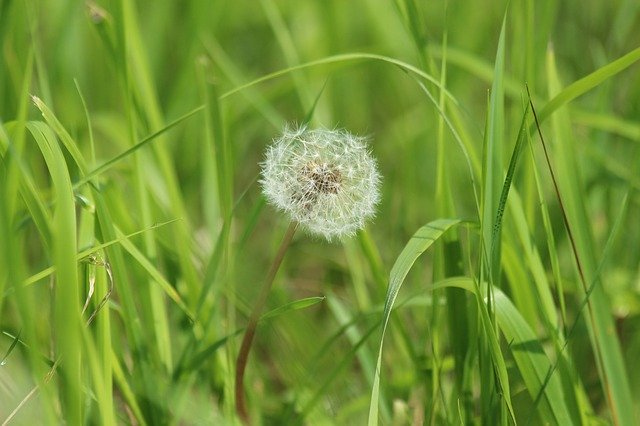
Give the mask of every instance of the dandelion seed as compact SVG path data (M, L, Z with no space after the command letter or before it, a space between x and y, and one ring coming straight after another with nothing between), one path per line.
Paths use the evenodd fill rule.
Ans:
M321 129L308 130L304 127L291 129L286 127L281 136L268 148L262 168L262 182L263 192L270 203L286 212L291 219L297 222L310 233L323 236L329 240L354 235L375 213L375 208L380 199L379 185L380 177L375 160L367 149L366 139L351 134L346 131Z

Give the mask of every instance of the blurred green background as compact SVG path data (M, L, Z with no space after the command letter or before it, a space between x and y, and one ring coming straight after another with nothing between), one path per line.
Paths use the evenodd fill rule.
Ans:
M259 327L245 384L253 419L264 424L366 424L380 339L379 323L392 267L415 230L438 218L461 218L471 222L438 241L407 277L399 299L412 298L393 313L382 354L380 413L382 424L559 424L555 407L550 415L497 323L482 323L479 293L431 289L431 283L462 275L482 284L486 276L482 234L498 210L482 213L489 193L499 194L527 107L526 83L539 113L560 90L587 77L547 112L542 128L583 266L600 286L587 305L560 205L538 137L530 130L516 167L501 234L502 262L498 262L499 286L510 299L547 355L540 366L554 365L561 375L568 416L575 424L621 424L640 415L640 376L634 373L640 352L640 174L640 53L640 7L637 1L516 0L509 2L378 0L130 1L0 0L0 152L1 156L0 345L0 418L12 424L236 424L232 386L238 337L287 225L286 217L265 204L257 180L264 149L287 123L302 123L311 115L310 126L340 127L368 137L384 178L378 216L356 238L332 244L300 232L290 247L269 300L269 308L290 307ZM508 373L513 417L497 377L501 356ZM133 151L94 176L88 173L134 146ZM504 18L504 68L495 65ZM92 259L75 254L107 242ZM501 355L486 346L495 331ZM311 307L285 304L313 296ZM488 160L489 145L499 152L496 164ZM52 266L61 274L35 275ZM51 131L37 141L40 124ZM37 96L46 106L38 108L28 95ZM79 313L93 288L86 313ZM614 61L632 51L625 64ZM84 326L93 310L97 321ZM599 323L606 335L591 332Z

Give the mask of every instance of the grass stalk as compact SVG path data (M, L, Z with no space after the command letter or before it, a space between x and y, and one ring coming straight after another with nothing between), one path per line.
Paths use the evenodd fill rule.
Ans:
M237 358L236 365L235 387L236 409L237 413L245 424L249 424L250 418L246 405L245 399L244 382L245 371L249 354L259 320L262 312L265 306L273 283L276 275L281 265L287 250L290 245L298 226L297 222L291 222L287 229L268 273L253 307L248 322Z

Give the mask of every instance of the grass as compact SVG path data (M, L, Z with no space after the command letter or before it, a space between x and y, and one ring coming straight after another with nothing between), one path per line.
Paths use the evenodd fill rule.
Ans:
M639 188L640 38L637 2L520 1L495 3L392 1L329 1L163 2L0 1L0 420L4 424L242 424L235 410L235 363L244 329L287 226L287 218L265 203L257 178L265 147L289 122L343 128L369 137L384 180L377 217L352 239L329 243L299 231L288 248L259 323L244 379L248 413L255 424L633 424L640 415L640 376L634 374L640 350Z

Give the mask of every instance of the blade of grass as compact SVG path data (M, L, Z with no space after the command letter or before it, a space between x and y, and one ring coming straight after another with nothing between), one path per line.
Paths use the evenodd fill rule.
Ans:
M278 8L273 0L260 0L260 3L278 43L288 66L291 67L298 65L300 60L293 38ZM302 108L308 111L313 109L313 96L310 90L308 81L300 69L292 73L293 80Z
M318 388L313 395L304 405L301 411L301 415L303 418L308 415L318 402L330 385L349 364L362 346L379 326L380 324L376 323L364 332L360 340L351 346L350 350L337 362L335 368L331 371L325 374L326 379L324 381Z
M62 125L48 106L37 96L32 96L31 99L35 106L40 110L45 121L60 139L60 140L69 153L80 170L81 174L87 173L87 164L81 152L71 136Z
M51 234L52 220L42 196L38 191L34 179L25 162L21 159L19 155L15 155L18 151L9 140L9 134L17 141L22 137L18 134L14 134L22 127L27 127L20 125L20 121L7 123L6 128L8 134L4 137L0 137L0 145L9 152L13 151L11 158L17 162L16 166L19 170L20 174L19 180L16 176L19 183L19 194L26 206L28 215L23 219L13 224L14 228L22 228L30 219L35 224L40 236L42 243L45 248L49 249L52 239ZM12 199L8 194L6 200ZM8 208L12 203L6 203Z
M550 424L573 424L573 420L567 407L564 392L558 376L554 375L547 379L547 373L551 367L551 363L537 337L510 300L500 289L494 288L493 292L495 312L497 323L508 342L519 371L523 378L529 394L534 398L541 392L543 393L538 409L544 420ZM453 277L436 284L431 288L456 287L473 293L477 293L477 286L473 279L465 277ZM486 296L482 302L487 303Z
M186 207L174 162L174 153L169 152L168 147L164 144L158 144L153 147L157 165L162 175L164 189L168 196L169 203L168 208L174 217L184 218L173 231L173 237L176 243L176 253L179 261L181 273L187 288L186 298L191 306L197 299L200 283L200 278L192 261L192 238L191 217ZM125 13L128 25L127 32L131 46L131 55L129 59L136 72L132 75L135 86L134 97L139 103L143 111L142 116L147 119L152 128L162 128L165 122L152 71L147 57L148 51L143 43L140 28L141 19L136 13L136 9L131 2L125 2ZM231 145L225 140L228 152L219 151L226 166L221 170L232 177L233 173L231 166ZM225 182L229 193L233 193L232 181L229 177ZM218 130L214 122L214 136Z
M301 299L289 302L262 315L260 321L268 320L279 316L291 311L294 311L306 308L322 302L327 298L324 296L315 296Z
M205 106L200 106L179 117L157 131L144 138L120 154L102 164L93 170L88 172L81 178L73 184L73 188L76 189L109 170L116 164L136 152L140 149L156 139L172 128L205 109Z
M42 422L58 422L57 408L59 399L56 388L49 386L45 386L48 367L42 363L39 354L44 352L44 346L49 343L40 338L35 295L16 284L21 282L27 274L27 245L25 241L25 228L17 213L20 203L20 195L36 226L41 243L46 252L51 254L53 245L52 226L52 219L35 187L25 163L26 122L28 114L29 98L28 93L32 83L34 55L30 46L25 67L20 70L23 80L19 82L20 89L17 110L17 120L12 124L10 129L5 129L0 118L0 143L4 151L0 153L0 230L0 276L0 290L3 294L6 283L11 285L6 291L16 290L15 305L17 309L19 326L25 339L33 349L28 351L26 355L31 377L43 394L34 410L40 410ZM5 300L0 300L0 312L5 304ZM0 316L3 320L7 317L3 312Z
M76 261L78 262L85 258L102 250L112 245L121 243L124 239L130 239L137 235L141 234L177 221L177 219L153 225L145 229L128 234L104 243L98 244L76 254ZM35 283L49 276L55 272L55 266L51 266L29 277L23 281L23 285L27 286Z
M480 282L487 280L487 313L482 305L480 308L482 329L484 336L479 347L479 363L481 378L481 409L484 422L506 421L505 406L509 407L509 412L513 413L511 406L509 384L499 347L496 325L493 324L493 303L492 292L493 286L500 287L501 269L501 226L495 220L500 217L500 191L503 178L504 122L505 118L504 105L504 84L506 12L502 23L495 60L493 80L488 102L488 108L483 145L482 188L480 216L481 230L481 257ZM498 381L497 387L495 381L496 377Z
M534 109L534 116L545 155L547 165L551 175L574 257L584 295L588 294L588 283L600 281L595 274L596 256L584 199L583 191L572 142L573 138L567 110L561 107L552 117L552 121L556 145L554 150L558 173L556 178L541 131L538 118ZM603 387L614 424L633 424L633 405L619 342L616 335L609 332L614 326L607 296L601 284L594 286L593 297L588 298L587 309L587 324ZM556 68L553 51L549 51L547 58L547 71L550 95L558 95L567 91L560 92L560 83ZM590 87L617 70L627 62L618 60L608 66L603 67L602 71L591 77L585 82L570 87L579 88ZM640 47L636 52L640 60ZM567 93L575 93L573 89Z
M114 378L118 386L123 398L127 405L127 407L132 413L141 426L145 426L147 423L140 407L136 399L135 395L128 382L124 372L120 364L118 355L112 351L110 355L113 369Z
M436 241L448 230L454 226L462 222L458 219L441 219L432 222L422 227L416 232L398 257L391 271L389 285L385 299L385 306L383 316L382 329L373 386L372 389L368 423L371 426L378 425L378 414L380 390L380 382L382 355L383 346L386 329L390 318L391 312L399 291L406 276L418 257Z
M7 350L5 354L0 361L0 367L5 365L10 355L20 340L20 336L22 331L20 330L13 338L13 340L11 344Z
M128 344L135 348L140 348L150 344L148 340L148 333L143 332L139 314L137 310L133 287L128 284L130 280L128 262L126 262L120 244L111 244L104 247L113 275L115 291L119 297L119 301L122 307L121 312L123 330L122 334L127 337ZM125 375L114 347L112 346L111 357L114 379L114 383L122 394L126 403L140 424L146 424L146 419L142 412L140 405ZM91 185L92 192L95 202L95 210L98 223L98 236L104 240L114 241L119 239L116 233L116 226L103 194ZM144 378L139 375L148 377L152 376L151 370L140 351L131 351L131 362L134 368L138 370L139 374L131 374L128 370L126 375L131 381L137 392L141 392L143 397L152 397L146 392Z
M116 230L117 235L120 239L120 243L125 250L146 270L148 274L161 288L168 297L175 303L192 322L194 319L194 315L176 290L146 256L143 252L138 249L129 239L124 238L124 234L120 231Z
M379 61L396 66L406 71L414 74L432 83L436 86L443 90L447 97L454 105L458 106L458 101L446 88L442 88L438 79L414 66L402 61L387 56L367 53L349 53L331 56L276 71L253 80L221 94L220 100L224 99L255 85L271 80L301 69L317 67L323 65L337 64L368 60L373 61Z
M528 391L532 398L536 397L539 391L543 389L550 362L538 338L511 302L502 291L496 290L494 296L494 302L496 306L496 318L513 354ZM566 403L559 376L555 373L548 381L538 405L538 409L543 419L550 424L567 425L574 424Z
M57 201L53 219L53 257L57 272L56 276L55 321L56 351L62 361L59 372L64 416L67 422L74 424L82 424L82 376L81 349L82 345L80 308L78 304L80 294L75 255L77 251L75 204L71 180L64 156L55 136L49 127L43 123L31 123L29 129L37 143L48 167L55 191Z
M375 360L374 355L368 347L363 346L356 354L359 363L365 372L366 378L366 385L373 386L375 370ZM328 300L328 306L338 324L342 326L351 323L350 310L332 293ZM363 335L358 326L347 327L344 331L346 337L352 346L356 346L361 342ZM391 419L391 410L385 404L381 404L380 410L383 423L389 423ZM385 394L380 390L381 400L385 402ZM412 352L413 348L410 347L407 349ZM406 339L402 342L406 344Z
M87 326L97 319L94 333L90 332L87 327L82 327L83 347L83 357L89 366L87 370L91 377L91 392L94 397L88 405L87 413L91 413L96 406L101 424L113 424L115 420L115 411L113 393L113 375L111 363L111 326L109 309L102 309L108 301L113 289L113 284L110 267L104 260L103 255L92 255L91 260L85 262L83 278L89 284L89 291L81 315L83 315L91 300L93 291L95 296L93 305L94 309L86 321ZM79 208L78 246L86 246L95 244L96 217L94 213L92 196L88 187L84 192L89 208ZM90 115L79 85L76 79L75 84L82 104L89 133L91 164L95 164L95 149Z
M100 260L93 260L86 263L85 276L91 288L95 289L96 300L93 312L86 321L87 325L91 324L95 318L95 334L90 333L87 328L83 328L84 346L85 350L84 355L88 362L90 368L88 369L92 376L92 390L95 397L95 405L99 412L100 423L107 425L115 423L115 413L113 389L113 372L111 360L112 345L111 322L111 316L108 309L103 309L112 293L113 289L113 283L111 267L104 259L104 250L92 258L100 256ZM79 228L79 246L94 245L96 241L96 217L93 209L80 209ZM73 79L83 108L89 137L90 153L90 165L93 166L96 162L95 144L90 114L78 81ZM87 187L85 193L91 206L94 205L90 191Z
M574 99L591 90L635 63L640 59L640 47L639 47L618 59L604 66L584 77L576 81L563 89L558 85L555 90L551 93L552 99L539 111L538 118L541 124L556 111Z
M559 350L560 356L557 362L550 366L547 375L547 381L555 371L559 367L563 360L562 356L575 332L578 328L581 317L592 293L596 286L603 270L610 256L613 244L622 227L624 217L627 214L630 189L624 196L621 203L621 207L617 215L610 234L608 238L602 253L602 257L595 273L596 278L591 284L578 310L578 314L574 320L573 324L568 330L565 343ZM581 415L584 422L592 411L588 403L586 402L582 408ZM579 399L587 401L586 394L582 388L577 390L580 392ZM534 402L538 401L548 382L545 382Z
M243 82L249 80L245 77L246 72L240 68L223 48L217 39L205 34L203 36L203 44L207 55L225 77L227 77L233 86L240 86ZM280 111L269 103L262 92L254 88L243 91L243 97L275 128L279 130L285 120Z
M501 218L501 197L499 188L503 187L505 201L510 185L502 186L503 172L504 122L504 75L506 15L503 19L497 50L492 88L490 94L489 107L484 145L482 209L482 218L481 222L484 250L486 254L486 263L488 267L489 281L500 288L500 223L496 222ZM514 154L519 153L519 149L515 149Z

